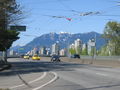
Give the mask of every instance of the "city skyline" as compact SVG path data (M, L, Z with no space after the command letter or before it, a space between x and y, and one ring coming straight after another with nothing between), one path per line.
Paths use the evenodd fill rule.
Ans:
M118 12L120 8L117 4L120 4L114 1L108 0L86 0L82 1L78 0L74 1L74 0L36 0L37 1L30 0L26 0L21 2L21 0L18 0L18 3L20 3L20 5L24 7L23 10L25 12L25 16L28 16L20 23L27 26L27 28L26 32L21 32L20 37L20 39L18 40L13 44L14 46L18 44L20 45L24 45L34 39L34 38L46 33L53 32L59 33L60 32L79 33L83 33L93 31L100 33L103 33L104 28L107 22L110 21L119 21L119 19L120 13Z

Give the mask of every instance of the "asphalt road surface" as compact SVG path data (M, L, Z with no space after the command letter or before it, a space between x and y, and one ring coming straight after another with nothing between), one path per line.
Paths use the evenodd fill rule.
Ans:
M103 67L97 66L88 65L80 64L75 64L63 62L52 62L44 60L36 61L38 60L26 60L19 58L12 58L7 60L12 64L12 68L11 69L0 72L0 88L8 88L11 90L120 90L120 68Z

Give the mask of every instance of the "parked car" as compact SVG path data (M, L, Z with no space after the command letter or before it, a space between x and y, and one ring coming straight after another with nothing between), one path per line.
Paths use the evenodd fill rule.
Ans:
M60 62L61 60L60 61L60 56L58 55L52 55L51 60L51 61L55 62L53 61L57 61Z
M78 54L74 54L70 56L72 57L70 58L79 58L80 60L80 55Z
M32 56L32 60L40 60L40 57L36 54Z

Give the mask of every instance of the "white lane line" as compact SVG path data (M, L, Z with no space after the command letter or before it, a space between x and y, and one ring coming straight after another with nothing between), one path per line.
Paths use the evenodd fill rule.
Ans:
M99 73L95 73L98 75L105 76L109 76L107 74Z
M53 72L50 73L53 73L55 77L53 79L46 83L40 86L33 89L31 90L37 90L42 88L51 83L55 81L58 77L57 73Z
M32 81L28 82L30 84L40 80L44 78L47 74L47 72L44 72L42 76ZM19 85L10 87L10 89L12 89L23 86L26 84L21 84Z
M101 73L97 73L94 71L90 72L90 71L90 70L87 70L87 71L78 69L74 69L77 71L81 71L86 73L87 72L88 73L88 71L89 71L89 73L90 73L92 74L96 73L95 74L102 76L109 76L106 74Z

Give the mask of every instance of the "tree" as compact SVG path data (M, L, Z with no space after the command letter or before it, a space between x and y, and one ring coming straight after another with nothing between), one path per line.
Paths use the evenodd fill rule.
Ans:
M8 27L10 27L10 25L14 25L14 24L16 25L18 21L22 19L22 12L20 8L20 4L19 6L16 2L16 0L0 0L0 13L1 11L0 16L0 51L5 51L10 48L10 47L15 40L19 39L18 34L19 36L19 32L17 31L11 30L10 31ZM3 58L5 59L7 58ZM8 60L4 60L6 61Z
M82 49L78 46L76 49L76 54L77 54L81 55Z
M76 54L76 50L72 48L70 48L69 51L71 55Z
M104 33L102 36L108 40L108 44L110 42L112 46L113 44L114 50L113 49L114 53L112 51L113 55L120 55L120 23L112 21L111 21L107 23L105 28Z
M87 48L83 48L85 49L82 49L82 51L81 55L88 55L88 53Z
M107 46L108 45L104 45L98 52L99 55L102 56L109 56L109 52Z
M23 17L22 16L23 14L21 10L20 5L16 3L16 0L0 0L0 13L1 11L0 16L0 20L2 21L1 24L2 22L2 27L6 27L6 25L15 24L17 23L17 21L22 19Z
M2 39L0 39L1 44L0 42L0 51L5 51L5 50L10 48L13 42L14 41L20 38L18 36L19 32L8 30L3 30L5 31L0 31L0 37L1 35Z

